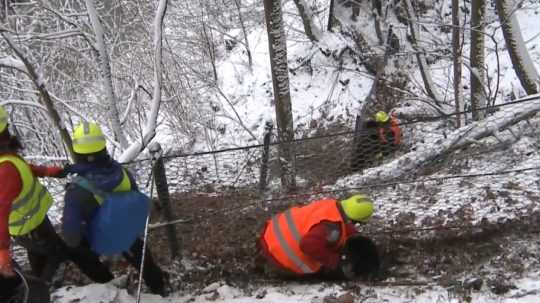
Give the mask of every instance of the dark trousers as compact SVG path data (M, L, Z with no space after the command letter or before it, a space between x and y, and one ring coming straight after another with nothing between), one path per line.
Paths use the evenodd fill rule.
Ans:
M0 277L0 302L10 302L14 303L22 301L26 293L28 296L28 300L24 303L49 303L50 301L49 287L47 283L35 277L20 272L24 277L24 282L21 276L17 275L13 277L5 278L7 277Z
M26 248L33 275L49 282L51 281L56 271L61 263L69 260L76 264L82 272L95 282L101 283L105 283L113 279L114 277L107 267L99 260L99 256L94 253L87 245L83 245L76 248L69 248L57 233L47 217L44 221L34 230L27 235L14 237L17 243Z
M143 278L146 284L153 293L161 295L164 295L165 289L165 275L158 265L156 264L150 251L147 246L145 254L145 258L143 272ZM137 239L131 247L129 251L122 254L128 262L138 270L140 269L142 257L143 247L144 243L141 239Z

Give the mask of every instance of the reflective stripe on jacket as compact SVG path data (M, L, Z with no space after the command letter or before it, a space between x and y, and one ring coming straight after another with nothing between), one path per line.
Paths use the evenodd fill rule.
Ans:
M125 169L122 169L123 173L123 177L122 180L119 185L114 188L112 192L126 192L132 190L132 187L131 182L127 173L126 173ZM94 198L95 196L97 202L101 205L105 198L99 195L94 195Z
M53 200L50 194L47 190L37 179L34 175L29 165L23 160L16 156L10 155L0 156L0 163L9 162L13 164L17 169L22 181L22 190L12 204L9 219L9 231L12 236L20 236L29 233L42 223L48 211L52 204Z
M307 234L312 227L324 221L338 222L341 226L341 236L338 242L338 246L343 246L346 241L346 230L344 221L337 204L339 201L332 199L326 199L313 202L305 206L299 207L293 207L282 213L276 215L268 221L263 237L269 253L282 266L288 270L298 274L304 274L315 273L319 271L322 265L317 261L302 252L300 248L300 242L303 236Z
M93 193L95 199L100 206L105 199L107 192L103 191L100 189L95 187L93 184L83 177L79 177L75 182L77 184L87 190ZM132 185L129 177L125 169L122 169L123 176L120 184L115 187L111 192L127 192L132 190Z

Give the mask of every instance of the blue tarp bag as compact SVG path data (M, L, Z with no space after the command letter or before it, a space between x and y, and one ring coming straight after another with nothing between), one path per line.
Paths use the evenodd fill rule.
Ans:
M94 194L104 198L103 202L94 215L87 227L88 237L92 250L101 255L112 255L127 251L138 237L143 234L145 228L150 206L150 199L144 194L138 191L134 190L127 192L103 192L98 190L88 181L81 178L77 183Z

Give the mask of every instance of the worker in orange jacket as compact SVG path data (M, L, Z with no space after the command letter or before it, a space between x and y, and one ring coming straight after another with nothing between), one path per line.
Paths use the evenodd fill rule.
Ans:
M276 215L267 222L259 239L259 247L268 264L273 271L292 276L307 276L320 274L351 279L358 275L369 274L377 271L379 267L379 260L375 246L369 239L359 236L354 226L355 223L366 223L372 215L374 208L373 203L367 196L359 194L344 200L326 199L315 201L300 207L294 207ZM346 248L355 247L352 251ZM351 246L351 242L357 242ZM358 241L350 241L354 239Z
M369 119L363 124L361 136L357 137L350 165L352 171L360 171L366 168L378 165L382 160L398 150L402 143L402 132L397 119L393 114L390 115L383 111L378 111L373 117Z
M377 125L378 129L378 133L379 139L382 144L396 148L401 144L401 139L402 133L397 118L392 114L390 115L383 111L380 111L375 114L375 121Z

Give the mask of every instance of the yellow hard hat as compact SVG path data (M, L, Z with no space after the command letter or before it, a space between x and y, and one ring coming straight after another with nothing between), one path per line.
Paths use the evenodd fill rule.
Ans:
M350 197L350 198L340 201L342 207L346 215L350 220L364 223L367 222L372 215L374 211L374 206L373 201L366 196L362 194L358 194Z
M77 126L74 131L72 138L73 148L76 153L81 154L90 154L98 152L102 150L106 147L106 141L102 131L98 124L90 122L85 121Z
M385 112L384 111L380 111L375 114L375 120L376 122L380 122L382 123L386 122L390 119L389 115Z
M8 117L7 113L3 107L1 105L0 107L0 133L5 132L3 131L7 128L8 122Z

